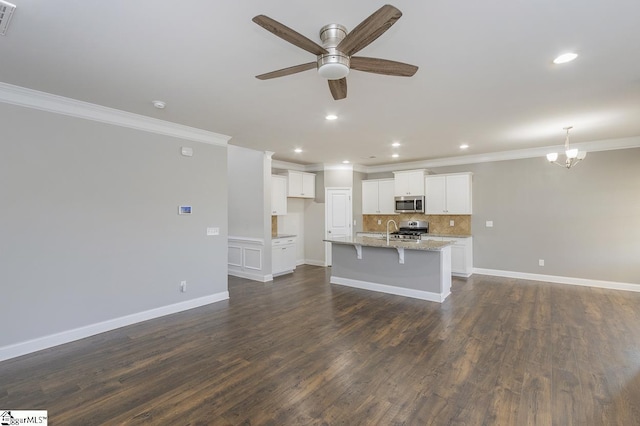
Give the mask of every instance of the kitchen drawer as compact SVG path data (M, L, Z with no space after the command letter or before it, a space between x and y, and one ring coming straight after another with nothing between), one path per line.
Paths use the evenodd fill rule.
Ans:
M295 244L295 238L291 237L293 238L277 238L272 240L272 247L286 245Z

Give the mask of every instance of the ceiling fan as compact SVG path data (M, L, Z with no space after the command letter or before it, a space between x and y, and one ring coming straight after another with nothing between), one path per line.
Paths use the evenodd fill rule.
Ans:
M317 56L316 61L290 67L256 76L259 80L264 80L288 75L316 68L321 76L327 79L330 90L334 100L346 99L347 91L346 77L351 69L367 72L395 76L412 77L418 70L417 66L389 60L375 58L352 56L375 40L391 27L402 15L401 11L391 5L384 5L348 33L344 26L337 24L328 24L321 28L320 35L322 46L304 36L292 29L264 15L255 16L252 21L279 37Z

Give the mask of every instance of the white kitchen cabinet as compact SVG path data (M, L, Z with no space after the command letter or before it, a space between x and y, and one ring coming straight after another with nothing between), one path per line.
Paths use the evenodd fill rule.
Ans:
M284 238L276 238L272 239L272 275L275 276L293 272L296 267L296 237L286 237Z
M451 264L452 276L469 277L473 272L473 242L472 237L467 237L463 238L459 237L441 237L425 236L424 239L440 241L453 241L454 243L451 247Z
M378 180L368 180L362 181L362 214L395 214L395 207L394 198L395 184L394 179L380 179Z
M465 215L472 214L472 173L455 173L457 174L435 175L430 175L425 178L426 202L425 214L430 215L447 214L451 215L456 214Z
M288 188L287 197L306 198L315 198L315 174L295 171L287 171Z
M287 215L287 178L284 176L276 175L272 175L271 184L271 215Z
M425 172L424 168L419 170L413 170L394 172L394 196L425 196Z
M452 275L464 277L469 277L473 272L473 242L472 237L463 238L449 237L443 237L443 241L455 241L451 248L452 258Z

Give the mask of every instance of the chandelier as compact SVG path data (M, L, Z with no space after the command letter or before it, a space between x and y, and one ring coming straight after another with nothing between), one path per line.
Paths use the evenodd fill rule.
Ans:
M580 151L576 148L570 149L569 146L569 131L573 128L570 126L563 128L566 132L565 147L565 153L566 159L564 163L558 162L558 153L556 152L547 154L546 157L549 162L556 164L569 169L585 158L587 153L584 151Z

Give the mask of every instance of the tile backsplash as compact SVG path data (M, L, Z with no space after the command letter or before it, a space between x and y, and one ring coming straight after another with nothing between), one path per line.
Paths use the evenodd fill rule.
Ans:
M429 222L429 233L460 235L471 235L471 215L436 215L414 214L399 214L397 215L363 215L363 231L368 232L386 232L386 225L388 220L393 219L398 225L400 221L417 220L421 220ZM454 226L450 226L450 220L454 220Z

